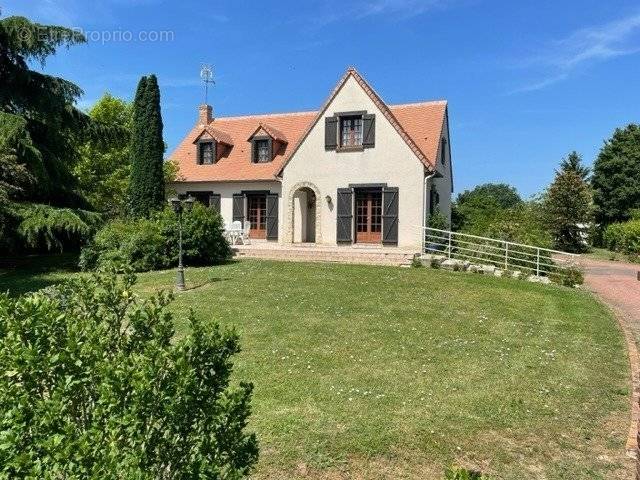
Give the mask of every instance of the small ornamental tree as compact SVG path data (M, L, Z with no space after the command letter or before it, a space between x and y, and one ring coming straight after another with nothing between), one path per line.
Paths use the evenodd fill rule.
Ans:
M581 173L574 168L563 163L554 180L547 191L544 203L545 210L544 214L548 228L552 236L555 248L572 252L584 251L586 247L585 240L583 235L584 225L590 221L591 199L591 192Z
M129 208L131 215L139 217L147 217L154 211L162 208L164 201L165 192L163 163L164 145L162 136L163 126L160 108L160 94L158 84L155 75L140 78L133 105L132 130L130 151L131 159L131 173L129 187Z
M80 279L16 299L0 294L0 478L184 479L203 478L242 478L250 472L258 457L257 437L245 431L250 411L252 384L241 382L233 388L229 384L233 365L231 359L240 349L237 335L232 331L223 330L214 322L203 322L190 313L190 333L174 342L173 316L165 310L172 297L161 292L142 302L132 291L135 277L106 275Z

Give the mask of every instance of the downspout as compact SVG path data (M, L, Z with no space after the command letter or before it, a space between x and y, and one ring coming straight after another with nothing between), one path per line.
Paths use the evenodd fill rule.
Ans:
M425 175L423 186L423 201L422 230L422 249L421 254L425 253L425 242L427 222L427 183L437 175L437 171L435 171L429 175Z

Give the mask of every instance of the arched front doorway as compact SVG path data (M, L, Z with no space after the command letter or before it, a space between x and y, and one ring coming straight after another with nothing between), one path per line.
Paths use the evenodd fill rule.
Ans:
M315 193L310 187L301 187L294 192L293 197L293 243L316 243L316 228L317 198Z

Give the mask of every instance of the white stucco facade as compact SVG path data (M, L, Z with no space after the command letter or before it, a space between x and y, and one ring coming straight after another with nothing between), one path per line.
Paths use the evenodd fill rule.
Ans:
M253 191L267 191L280 196L279 208L281 208L281 183L275 180L271 182L180 182L173 185L177 194L185 194L188 192L209 191L220 195L220 213L226 223L231 223L233 216L233 195Z
M353 184L385 184L399 189L398 247L420 247L423 206L422 195L425 173L425 167L355 79L350 78L345 83L288 163L282 175L282 191L285 196L292 194L298 184L305 182L313 184L319 193L316 208L319 212L322 243L336 246L336 193L338 188L346 188ZM324 117L351 111L365 111L376 114L376 134L375 147L357 151L326 151L324 141L325 130ZM292 236L294 219L285 211L281 222L282 242L290 242L294 240Z

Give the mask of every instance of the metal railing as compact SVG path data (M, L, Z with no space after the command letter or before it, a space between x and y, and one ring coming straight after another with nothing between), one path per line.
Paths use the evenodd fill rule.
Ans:
M422 227L424 231L423 240L423 253L445 256L450 259L466 260L472 263L489 264L501 269L517 271L542 276L563 275L568 268L577 266L579 255L540 247L445 230Z

